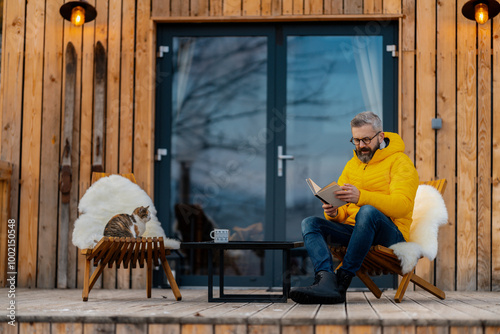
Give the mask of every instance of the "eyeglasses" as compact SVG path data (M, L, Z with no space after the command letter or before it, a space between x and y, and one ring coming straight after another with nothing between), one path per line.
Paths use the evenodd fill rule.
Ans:
M374 138L379 134L382 132L380 131L379 131L372 137L371 138L367 137L361 139L355 138L351 138L350 141L353 145L359 145L362 140L365 145L369 145Z

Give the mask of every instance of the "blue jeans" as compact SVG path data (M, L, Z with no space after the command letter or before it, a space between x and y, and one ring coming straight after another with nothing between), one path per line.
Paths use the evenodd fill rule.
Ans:
M359 270L364 259L369 250L372 245L381 245L387 247L399 242L405 241L402 234L394 223L386 216L374 207L370 205L363 205L356 215L355 220L356 222L354 226L331 221L317 217L308 217L302 221L302 232L304 243L314 267L316 273L320 271L324 271L333 272L333 261L328 245L333 244L340 244L347 247L347 251L342 264L342 269L353 275Z

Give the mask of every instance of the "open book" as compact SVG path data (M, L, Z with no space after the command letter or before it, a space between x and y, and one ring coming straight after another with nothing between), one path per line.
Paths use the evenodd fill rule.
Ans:
M335 182L333 182L326 186L322 188L320 187L309 178L307 178L306 181L314 195L318 198L323 202L331 205L335 207L339 207L347 203L347 202L341 200L336 197L335 192L343 189Z

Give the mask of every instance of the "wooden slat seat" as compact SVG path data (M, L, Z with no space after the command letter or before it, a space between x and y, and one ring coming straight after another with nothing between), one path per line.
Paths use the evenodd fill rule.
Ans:
M370 250L364 260L360 270L355 274L377 298L381 298L382 292L369 276L377 276L383 274L396 274L402 277L394 298L397 303L401 302L410 281L414 283L437 297L441 299L445 299L445 294L442 290L415 274L413 270L406 274L402 274L401 262L391 249L380 245L374 245ZM332 255L341 261L337 269L341 266L347 247L333 244L330 248ZM434 186L442 195L446 187L446 179L429 181L419 183Z
M165 249L162 237L156 238L123 238L103 237L93 249L84 249L82 252L86 258L84 285L82 297L87 302L89 293L107 265L110 269L115 265L118 269L122 264L126 269L129 265L134 269L138 263L142 269L146 263L147 271L147 297L151 299L152 279L152 273L153 267L161 265L167 277L168 281L177 300L181 300L181 295L166 258L170 253L170 249ZM96 268L90 277L90 271L91 261Z

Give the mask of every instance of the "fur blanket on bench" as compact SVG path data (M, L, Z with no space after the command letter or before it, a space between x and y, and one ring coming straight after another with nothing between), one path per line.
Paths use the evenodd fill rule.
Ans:
M151 199L138 185L127 179L118 175L110 175L112 176L102 178L97 181L89 188L81 199L78 207L79 211L79 218L75 221L72 239L73 244L81 249L93 248L95 245L103 236L104 229L107 223L114 215L124 213L131 214L136 207L143 206L149 206L149 210L151 215L151 219L146 225L146 230L143 237L163 237L164 241L165 247L171 249L178 249L180 246L180 242L176 240L167 238L161 224L156 216L157 212Z
M415 202L413 213L413 221L410 230L410 237L408 242L402 242L391 246L395 254L400 259L403 275L414 269L420 257L427 257L430 261L434 260L437 254L438 246L438 227L448 222L448 215L444 200L437 189L429 185L420 185L416 193Z

